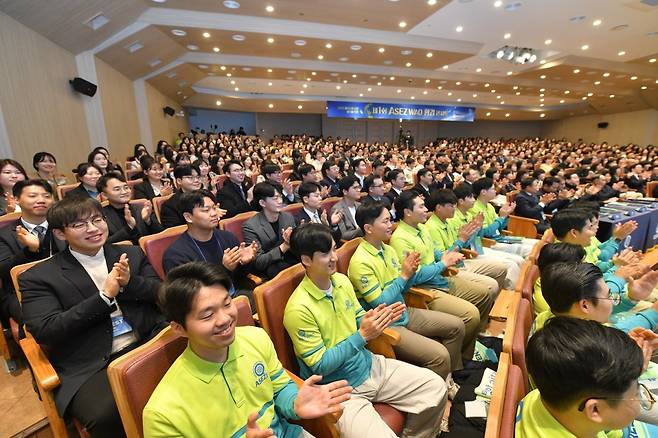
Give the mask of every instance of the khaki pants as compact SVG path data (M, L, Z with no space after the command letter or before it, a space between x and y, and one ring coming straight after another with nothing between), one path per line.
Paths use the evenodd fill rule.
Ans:
M461 354L465 333L465 326L460 318L446 313L425 309L409 308L409 321L406 327L400 326L392 326L391 328L400 334L400 342L393 347L397 359L430 369L445 379L451 371L463 368Z
M521 266L524 261L524 258L516 254L509 253L485 247L483 255L478 256L478 259L487 260L485 261L495 260L505 264L507 268L507 273L505 283L505 288L513 291L520 276L520 270Z
M449 293L455 296L463 299L471 303L477 307L479 311L480 319L478 330L481 331L487 326L489 314L499 290L498 283L492 278L482 275L461 270L456 276L447 277L449 284Z
M505 282L507 274L507 266L504 262L491 259L486 260L479 257L475 259L464 260L464 269L465 271L490 277L496 281L498 285L498 290L496 293L501 289L505 288Z
M370 375L363 383L354 389L349 400L343 403L344 411L337 424L338 433L344 438L363 438L367 437L386 438L396 438L395 434L385 423L374 409L372 403L379 402L388 404L397 409L407 413L405 426L401 437L418 438L435 438L440 432L440 426L447 400L447 389L443 379L430 370L378 355L373 355Z
M433 288L434 300L427 305L430 310L446 313L457 317L461 319L465 328L465 333L462 348L462 359L471 360L473 356L475 341L479 332L480 320L480 313L477 307L471 303L448 292ZM453 368L457 369L453 363Z

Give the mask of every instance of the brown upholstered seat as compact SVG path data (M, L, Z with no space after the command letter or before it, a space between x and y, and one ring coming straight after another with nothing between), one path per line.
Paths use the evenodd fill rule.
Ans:
M502 413L500 421L500 429L499 438L513 438L514 434L516 419L516 412L518 404L527 392L523 383L522 368L513 363L509 369L505 391Z
M173 196L173 194L169 194L171 195L154 197L152 200L153 205L155 214L159 222L161 222L161 208L163 203Z
M289 213L294 217L298 215L303 208L303 204L301 203L293 203L295 204L290 204L284 207L283 210Z
M139 244L142 250L145 254L149 262L161 279L164 279L165 275L164 269L162 263L164 253L171 244L183 233L187 230L187 225L181 225L166 229L162 232L147 236L144 236L139 239Z
M244 242L244 239L242 229L242 224L252 217L258 213L254 211L248 211L250 212L241 213L231 218L226 219L219 221L219 229L227 231L233 234L239 242Z

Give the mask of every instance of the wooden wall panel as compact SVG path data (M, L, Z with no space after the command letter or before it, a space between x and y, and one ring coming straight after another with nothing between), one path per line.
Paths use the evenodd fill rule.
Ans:
M31 164L33 153L44 150L49 151L57 157L60 171L68 175L73 166L86 158L90 147L90 143L83 106L83 100L89 97L73 92L67 81L76 76L76 68L75 59L73 55L5 14L0 13L0 96L0 100L14 157L23 164L27 171L32 174Z
M96 69L108 142L108 146L112 159L123 166L126 157L132 155L134 145L139 142L140 138L134 91L132 81L100 59L96 57Z
M169 106L173 108L178 112L182 109L176 102L162 94L149 83L145 83L146 94L148 105L148 111L152 134L152 144L154 149L160 139L164 139L172 145L179 131L180 132L188 132L188 126L187 117L170 117L164 115L163 110L164 106Z

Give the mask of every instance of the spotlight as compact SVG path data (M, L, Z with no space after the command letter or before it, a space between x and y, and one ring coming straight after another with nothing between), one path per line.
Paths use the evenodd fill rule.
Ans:
M499 50L496 54L496 58L498 59L502 59L505 55L505 51L501 49L502 50Z

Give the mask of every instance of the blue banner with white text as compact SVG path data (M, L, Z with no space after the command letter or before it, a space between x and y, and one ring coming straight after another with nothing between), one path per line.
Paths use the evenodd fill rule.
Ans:
M443 121L460 121L473 122L475 117L475 107L469 107L447 106L431 105L409 104L332 101L327 101L327 113L328 117L352 118L355 119L365 118L372 119L393 119L416 120Z

